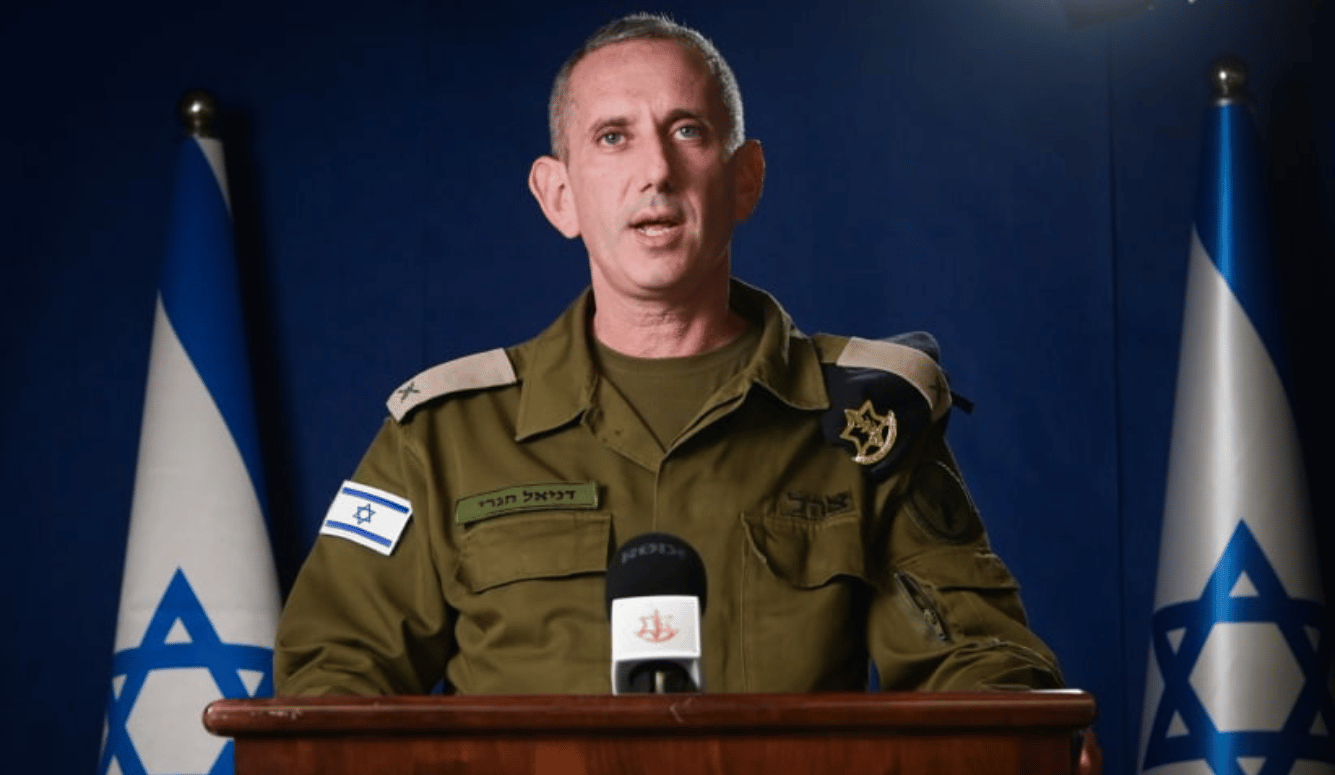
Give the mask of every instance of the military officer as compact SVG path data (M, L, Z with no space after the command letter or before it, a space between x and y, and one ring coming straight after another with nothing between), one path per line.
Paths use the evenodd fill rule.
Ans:
M698 549L708 573L709 598L702 622L704 686L706 691L801 691L863 688L871 660L883 688L962 689L1060 686L1058 661L1026 624L1015 580L994 553L943 437L952 398L929 338L885 342L801 333L773 297L730 277L730 237L760 199L765 169L762 146L745 136L741 96L732 71L711 43L694 31L657 16L636 15L607 24L567 61L556 78L549 108L553 152L532 164L529 187L552 226L588 249L591 286L550 328L526 343L453 360L413 377L390 395L388 417L357 469L337 494L286 604L275 651L276 686L281 695L425 693L440 682L459 693L609 692L610 641L603 582L611 551L626 540L651 530L676 534Z

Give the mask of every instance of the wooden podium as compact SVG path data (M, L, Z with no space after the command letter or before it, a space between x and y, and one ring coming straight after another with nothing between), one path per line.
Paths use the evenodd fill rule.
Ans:
M528 775L597 775L837 773L841 775L1046 774L1075 772L1073 733L1090 725L1095 718L1095 700L1087 693L1072 690L1047 692L937 693L726 694L606 696L524 696L255 699L214 701L204 712L204 725L214 734L235 738L236 775L280 775L522 773Z

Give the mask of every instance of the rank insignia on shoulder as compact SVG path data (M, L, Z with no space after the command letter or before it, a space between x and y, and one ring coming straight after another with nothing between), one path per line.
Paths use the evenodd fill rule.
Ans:
M475 390L514 384L518 380L508 355L502 347L455 359L430 368L418 374L395 390L386 402L388 410L396 420L402 422L411 410L422 404L435 398L467 390Z
M412 506L408 500L376 488L350 481L344 481L329 508L319 531L320 534L346 539L387 556L392 553L412 514Z
M847 450L854 461L863 466L867 476L878 482L887 477L903 451L925 429L945 415L951 404L951 394L944 375L936 360L936 343L928 334L919 333L884 341L851 338L838 350L832 361L821 364L831 405L822 417L822 430L827 443ZM822 347L836 340L822 338Z

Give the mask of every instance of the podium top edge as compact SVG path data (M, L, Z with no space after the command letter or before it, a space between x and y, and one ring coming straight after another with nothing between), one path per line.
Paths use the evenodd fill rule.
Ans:
M226 699L213 702L204 710L204 725L219 736L288 736L360 733L454 735L660 731L701 731L803 729L819 732L880 729L898 733L1036 729L1080 729L1090 725L1098 713L1093 695L1077 690L1022 692L807 693L797 694L551 695L424 696Z

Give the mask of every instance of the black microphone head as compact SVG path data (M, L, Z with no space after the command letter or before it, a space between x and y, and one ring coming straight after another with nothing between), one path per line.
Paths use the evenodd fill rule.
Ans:
M606 599L609 613L613 599L669 595L685 595L698 597L702 615L705 607L707 592L705 568L699 554L685 541L673 535L662 533L646 533L631 539L615 551L607 569L606 582Z

